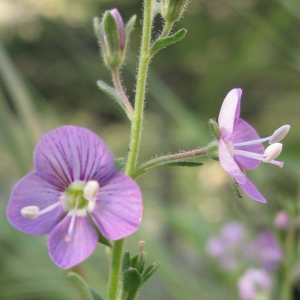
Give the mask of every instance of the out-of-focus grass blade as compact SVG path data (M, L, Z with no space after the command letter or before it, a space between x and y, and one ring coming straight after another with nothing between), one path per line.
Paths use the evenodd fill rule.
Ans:
M20 121L29 145L32 145L32 149L40 137L42 133L42 125L33 106L27 89L23 82L19 73L0 42L0 75L12 101L18 117Z

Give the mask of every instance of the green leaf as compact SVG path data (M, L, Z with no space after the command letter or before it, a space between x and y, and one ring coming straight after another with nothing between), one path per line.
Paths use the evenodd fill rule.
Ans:
M142 284L143 284L153 275L160 265L160 262L155 262L149 266L145 271L142 276Z
M83 278L77 274L73 272L69 272L67 275L67 276L77 287L82 293L87 300L104 300L104 298L97 292L91 287L87 284Z
M115 166L116 170L123 172L124 171L126 166L127 158L123 157L119 157L121 158L115 158Z
M145 252L143 251L139 261L138 260L138 255L136 255L132 258L130 263L133 268L137 269L137 271L141 274L142 274L147 257L147 252Z
M133 268L128 268L123 274L123 286L122 299L125 300L133 300L135 299L139 289L141 285L142 279L140 275L137 270Z
M130 253L127 249L127 251L125 251L123 256L122 263L122 271L124 272L131 267L131 262Z
M150 55L152 56L158 51L183 39L187 31L186 29L181 29L174 34L170 36L165 37L158 40L153 44L150 51Z

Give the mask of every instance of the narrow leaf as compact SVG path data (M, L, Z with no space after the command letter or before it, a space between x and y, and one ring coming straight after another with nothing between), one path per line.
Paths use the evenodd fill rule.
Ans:
M130 251L129 253L129 251L125 251L123 256L122 263L122 271L124 272L131 267Z
M142 276L142 284L143 284L153 275L160 265L160 262L155 262L149 266L145 271Z
M142 280L140 275L137 270L133 268L132 268L127 269L123 274L123 286L122 299L127 300L133 300L135 299L141 284Z
M158 40L153 44L150 51L150 55L152 56L158 51L183 39L187 31L185 30L187 29L181 29L174 34L170 36L165 37Z
M243 198L241 194L241 190L236 180L232 178L230 178L230 184L233 191L233 192L237 198Z
M97 83L98 87L108 96L112 98L114 100L126 111L126 110L123 104L122 100L117 93L115 89L107 84L101 80L100 79Z
M77 287L82 293L87 300L104 300L104 299L101 295L88 285L82 277L77 274L73 272L69 272L67 275L67 276Z

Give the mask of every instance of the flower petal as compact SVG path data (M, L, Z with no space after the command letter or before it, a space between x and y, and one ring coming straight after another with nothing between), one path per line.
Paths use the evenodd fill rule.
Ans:
M241 183L245 183L246 181L246 176L241 170L230 153L225 143L222 138L219 141L219 157L220 163L222 167L228 175L234 178L237 182Z
M40 210L59 202L62 192L60 189L38 176L36 172L31 172L20 180L13 189L7 209L7 215L8 219L13 226L19 230L26 233L36 235L43 235L49 233L52 228L60 221L64 213L62 206L60 205L48 212L40 216L36 219L26 219L21 213L21 209L27 206L38 206Z
M234 144L249 141L261 139L257 133L254 128L241 118L238 118L235 123L233 132L231 137L231 141L235 149L261 154L265 153L264 152L264 148L262 143L257 144L253 145L243 146L234 146ZM242 169L249 170L255 168L262 162L257 160L238 155L234 155L234 158L238 164Z
M238 88L234 89L232 89L227 95L224 100L221 108L219 116L218 121L221 131L221 135L225 142L228 142L230 138L233 131L233 127L234 125L235 119L239 117L240 111L240 101L242 93L242 90Z
M95 223L105 238L115 240L122 238L134 232L138 227L140 223L142 215L142 199L139 187L131 178L124 174L118 172L103 186L100 189L98 194L95 208L91 213L93 219Z
M239 185L244 192L251 198L260 202L266 203L266 202L265 198L264 198L253 184L249 179L250 178L246 178L246 182L243 184L239 183Z
M46 180L54 184L65 188L76 180L88 181L92 179L97 180L100 184L108 179L114 173L114 159L112 154L104 142L96 135L87 129L73 126L64 126L51 131L44 135L36 147L34 154L34 163L38 174Z
M92 223L87 216L75 216L75 222L74 227L71 238L71 241L67 242L65 240L71 220L71 216L67 215L50 233L48 237L48 245L49 253L53 261L59 266L66 269L74 266L78 264L90 256L95 249L98 241L98 235Z

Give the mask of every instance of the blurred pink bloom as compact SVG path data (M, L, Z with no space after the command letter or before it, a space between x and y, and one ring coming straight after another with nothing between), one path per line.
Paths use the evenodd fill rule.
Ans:
M285 211L280 211L277 215L275 219L274 224L277 228L287 228L289 225L289 216L287 212Z
M238 282L238 286L239 296L244 300L256 300L260 299L259 297L267 296L270 292L271 288L271 282L270 278L268 274L265 270L259 269L249 268L240 278Z

